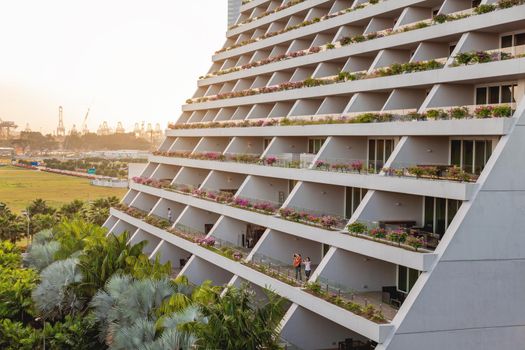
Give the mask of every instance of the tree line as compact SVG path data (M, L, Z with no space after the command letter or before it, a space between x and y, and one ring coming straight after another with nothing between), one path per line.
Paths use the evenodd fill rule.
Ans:
M131 149L138 150L149 150L151 147L151 143L143 138L136 137L134 133L127 133L107 135L98 135L94 133L89 133L84 135L78 134L73 134L69 135L61 142L51 135L44 135L39 132L30 132L22 131L18 139L9 141L11 146L22 148L29 151L49 151L61 149L76 151L109 150ZM4 146L8 146L6 143Z
M65 219L79 218L87 222L97 225L102 225L109 215L109 209L120 201L117 197L108 197L94 200L89 202L77 200L64 204L59 208L55 208L47 204L46 200L40 199L35 199L26 207L23 214L16 214L4 203L0 202L0 240L7 240L14 243L24 238L29 238L40 231L54 227L56 224Z

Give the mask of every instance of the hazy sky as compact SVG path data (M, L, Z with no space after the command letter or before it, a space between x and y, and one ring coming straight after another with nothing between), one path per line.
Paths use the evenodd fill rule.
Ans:
M162 128L180 115L180 105L195 92L197 78L209 69L213 52L222 46L227 24L227 0L0 0L0 120L14 120L23 130L28 121L32 130L48 132L55 130L58 122L58 106L63 105L66 130L74 124L80 128L86 109L92 106L88 122L90 129L96 129L104 119L114 128L120 120L128 130L134 123L144 121L161 124Z

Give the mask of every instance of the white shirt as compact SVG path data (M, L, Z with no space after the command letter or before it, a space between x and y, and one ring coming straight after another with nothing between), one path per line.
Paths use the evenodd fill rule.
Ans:
M311 261L304 261L305 269L305 271L310 271L311 269Z

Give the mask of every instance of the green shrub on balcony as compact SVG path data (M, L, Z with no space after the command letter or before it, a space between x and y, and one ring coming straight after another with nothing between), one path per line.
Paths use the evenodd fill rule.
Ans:
M468 117L469 115L469 110L465 107L455 107L457 108L452 108L449 112L450 117L453 119L463 119Z
M354 235L361 234L368 232L368 229L366 225L358 222L354 222L354 223L348 225L347 228L348 232Z
M492 110L492 115L495 117L511 117L512 115L512 110L511 106L507 105L501 105L497 106L494 106Z
M477 14L483 14L491 12L496 10L497 7L495 5L489 4L482 4L480 5L474 9L474 12Z

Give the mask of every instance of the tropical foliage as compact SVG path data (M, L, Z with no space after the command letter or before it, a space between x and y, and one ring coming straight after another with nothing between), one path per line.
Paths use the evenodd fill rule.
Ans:
M51 228L37 233L23 260L20 249L8 241L0 242L0 349L44 349L80 349L141 349L148 350L213 348L230 349L275 349L278 345L277 326L285 311L285 302L270 292L266 300L257 300L248 286L224 290L207 282L199 286L191 285L186 278L171 279L171 266L149 258L142 253L145 243L127 244L130 236L126 233L105 237L105 229L76 217L71 220L65 219ZM51 215L43 202L39 201L31 208L41 215ZM73 202L69 207L73 213L80 206Z

